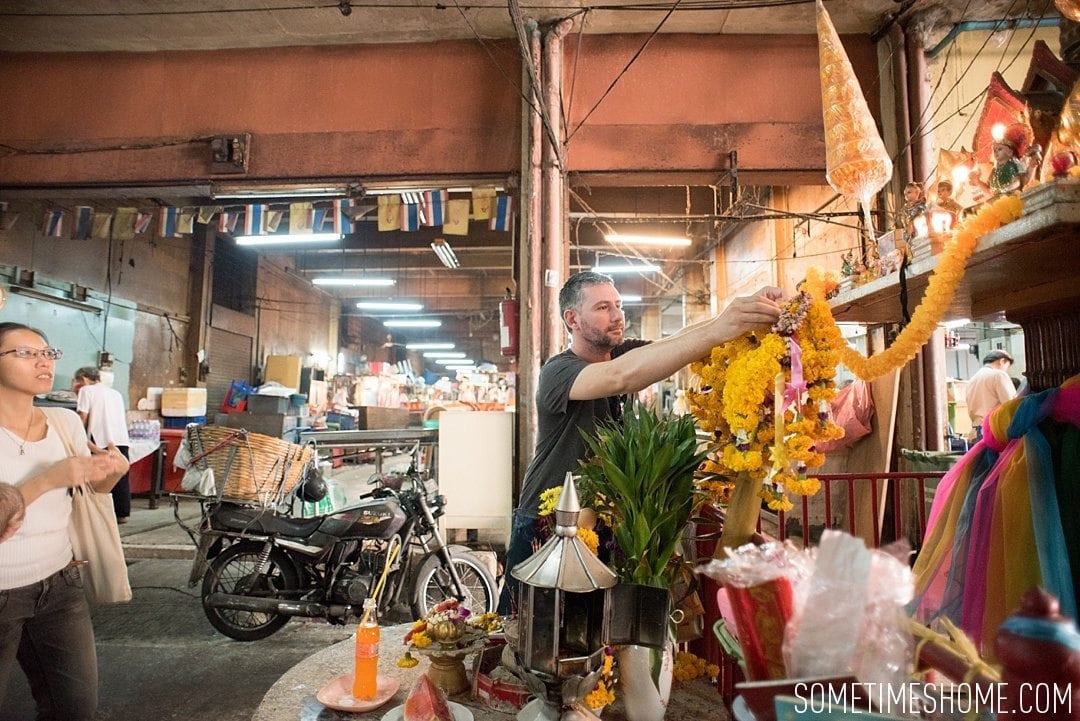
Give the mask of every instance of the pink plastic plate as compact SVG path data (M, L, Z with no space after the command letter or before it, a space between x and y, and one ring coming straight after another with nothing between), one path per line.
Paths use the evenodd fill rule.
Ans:
M397 692L401 682L395 677L381 675L377 676L377 689L375 698L368 700L358 699L352 696L353 674L348 673L337 676L317 692L316 697L321 704L332 709L345 712L365 712L378 708L387 702Z

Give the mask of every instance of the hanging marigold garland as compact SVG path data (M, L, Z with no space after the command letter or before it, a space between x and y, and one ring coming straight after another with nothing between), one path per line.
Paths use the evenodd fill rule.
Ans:
M951 304L971 253L982 236L1020 217L1024 205L1018 196L1003 196L984 207L955 230L929 280L927 290L911 321L888 349L867 358L850 348L842 337L825 297L834 282L816 268L811 269L800 293L787 304L780 321L770 332L752 331L713 349L708 359L690 365L701 381L699 388L687 391L687 399L700 427L712 432L722 451L707 460L702 469L714 477L702 484L721 505L728 501L738 477L761 484L760 496L772 510L790 510L793 506L786 492L811 496L821 485L806 472L824 464L824 455L813 448L817 442L842 437L843 431L830 421L829 404L836 392L833 381L839 361L863 380L871 380L904 366L927 343Z

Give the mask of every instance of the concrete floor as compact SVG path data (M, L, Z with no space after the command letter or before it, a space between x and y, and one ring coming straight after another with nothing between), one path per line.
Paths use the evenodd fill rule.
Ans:
M93 614L99 662L100 702L96 719L103 721L150 721L160 719L247 721L271 685L292 666L317 651L348 637L355 625L333 625L314 619L293 619L281 630L265 640L248 643L233 641L214 630L206 620L196 588L186 586L195 547L175 521L169 499L163 499L157 509L149 510L147 498L136 498L129 523L120 526L133 594L131 603L97 608ZM16 669L0 706L0 721L32 721L35 707L23 673ZM365 487L370 470L359 465L351 472L335 475L352 501ZM181 503L181 517L198 519L198 504L188 501Z

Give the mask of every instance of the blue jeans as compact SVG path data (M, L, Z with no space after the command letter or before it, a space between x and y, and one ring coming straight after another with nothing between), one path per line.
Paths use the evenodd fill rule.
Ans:
M518 581L511 576L511 570L517 565L529 558L533 553L534 541L538 540L535 531L537 517L523 514L519 511L514 512L504 572L504 585L497 610L500 615L507 616L516 610Z
M89 608L78 566L69 566L39 582L15 589L0 590L0 700L4 697L10 673L16 658L26 675L37 707L37 721L91 721L98 704L98 682L97 659Z

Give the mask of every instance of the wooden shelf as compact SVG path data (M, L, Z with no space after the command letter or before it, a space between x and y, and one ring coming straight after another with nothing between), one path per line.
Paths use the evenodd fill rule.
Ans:
M1080 304L1080 181L1052 181L1023 193L1024 211L1021 218L981 238L968 262L967 271L944 320L985 318L1003 311L1011 321L1047 309L1063 310ZM837 321L875 323L899 322L901 318L899 275L894 273L841 294L830 302ZM924 294L928 280L938 261L937 255L912 264L908 272L908 308L913 313Z

